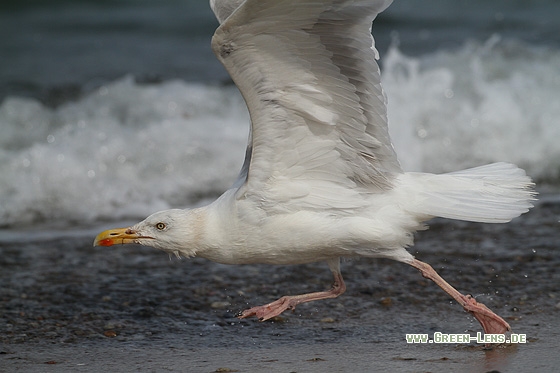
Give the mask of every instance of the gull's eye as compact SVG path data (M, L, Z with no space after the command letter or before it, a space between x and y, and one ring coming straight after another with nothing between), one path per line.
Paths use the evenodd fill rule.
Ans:
M165 223L160 222L156 224L155 227L159 230L164 230L166 227Z

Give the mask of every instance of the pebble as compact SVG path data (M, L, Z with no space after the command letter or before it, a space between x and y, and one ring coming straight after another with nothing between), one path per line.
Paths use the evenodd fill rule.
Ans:
M116 337L117 335L117 333L113 330L107 330L103 333L106 337L111 338Z
M380 304L384 306L391 306L392 304L392 299L389 297L384 297L380 299Z

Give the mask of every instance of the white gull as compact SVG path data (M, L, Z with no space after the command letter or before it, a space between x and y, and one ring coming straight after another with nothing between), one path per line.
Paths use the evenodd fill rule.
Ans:
M504 333L510 330L508 323L469 295L463 295L442 279L430 265L414 258L405 248L413 245L413 232L425 228L424 222L436 216L484 223L505 223L529 210L534 197L533 184L524 171L509 163L498 163L440 175L405 172L401 169L388 134L386 105L371 28L374 18L390 4L392 0L209 0L220 24L212 40L213 50L243 95L251 117L251 131L243 167L236 183L214 202L204 207L182 210L176 209L157 212L132 227L108 230L97 235L94 245L109 246L114 244L137 243L186 257L196 256L227 264L298 264L326 260L334 276L334 285L330 290L294 296L285 296L272 303L243 311L239 317L255 316L265 321L303 302L338 297L346 288L340 270L340 258L365 257L392 259L409 264L438 285L478 320L486 333Z

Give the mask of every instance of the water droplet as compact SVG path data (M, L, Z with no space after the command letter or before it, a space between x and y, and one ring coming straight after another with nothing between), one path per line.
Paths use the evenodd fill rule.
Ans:
M50 133L47 137L47 142L49 143L53 143L55 140L55 136L51 134Z
M90 178L94 178L95 176L95 171L93 170L88 170L87 175Z

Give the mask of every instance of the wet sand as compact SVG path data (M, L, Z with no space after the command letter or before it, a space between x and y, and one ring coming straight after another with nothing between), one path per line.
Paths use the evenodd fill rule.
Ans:
M234 315L247 307L265 303L284 295L320 290L328 287L332 279L325 263L295 266L226 266L199 259L177 260L153 249L136 246L92 248L92 232L84 230L77 234L67 232L29 233L4 230L0 235L0 372L97 372L101 371L178 372L339 372L384 371L419 372L553 371L560 363L558 344L560 340L560 222L560 197L549 194L529 213L509 224L494 225L435 220L430 223L430 230L418 233L411 253L430 264L447 280L461 291L472 294L507 320L515 333L527 334L528 343L485 350L480 344L406 344L405 333L475 333L481 330L479 324L435 285L425 279L414 269L403 264L386 260L355 259L343 262L342 270L349 289L338 299L304 304L272 321L239 320Z

